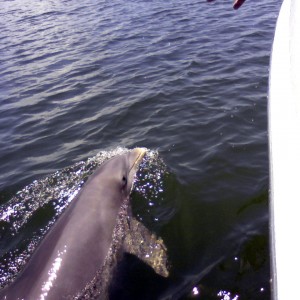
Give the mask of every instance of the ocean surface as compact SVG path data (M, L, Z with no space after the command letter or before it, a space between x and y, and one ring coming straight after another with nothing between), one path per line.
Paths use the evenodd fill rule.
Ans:
M161 298L180 299L271 299L268 213L269 172L267 116L269 63L277 15L281 4L280 0L247 0L239 10L232 10L232 1L218 0L208 3L204 0L101 1L97 0L72 1L62 0L0 0L0 269L0 283L2 287L19 272L35 246L68 203L70 192L80 186L82 178L78 174L98 158L109 157L113 153L138 146L146 147L155 156L147 170L141 171L145 179L159 181L159 194L149 188L139 195L133 190L133 209L137 218L162 237L168 249L171 281L162 292ZM58 202L57 189L65 195Z

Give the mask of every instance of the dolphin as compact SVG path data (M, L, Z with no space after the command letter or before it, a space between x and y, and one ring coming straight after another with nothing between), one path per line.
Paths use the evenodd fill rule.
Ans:
M0 299L13 300L22 299L27 300L36 299L34 300L68 299L72 298L84 288L86 284L92 280L97 271L103 264L111 246L113 233L121 205L124 201L128 201L137 169L146 152L145 148L136 148L130 151L112 158L104 163L92 174L76 197L54 225L50 231L41 242L22 272L12 284L0 291Z

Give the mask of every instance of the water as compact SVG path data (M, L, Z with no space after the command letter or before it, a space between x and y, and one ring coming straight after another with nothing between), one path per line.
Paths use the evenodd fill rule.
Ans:
M116 150L120 146L128 148L143 146L157 151L167 166L170 175L164 179L164 193L152 206L141 196L133 195L136 214L162 236L168 248L174 282L166 289L165 294L204 299L225 299L237 296L241 299L270 299L268 232L268 187L267 98L269 63L275 24L281 0L247 1L237 12L232 9L230 1L216 1L212 3L192 0L176 1L74 1L58 0L33 2L28 0L0 1L0 166L0 202L5 209L20 189L71 165L65 176L71 181L78 163L85 164L100 151ZM44 229L55 213L47 205L33 221L35 229ZM1 249L16 242L13 237L2 235ZM22 232L30 237L29 243L35 240L30 224ZM13 223L2 223L5 232Z

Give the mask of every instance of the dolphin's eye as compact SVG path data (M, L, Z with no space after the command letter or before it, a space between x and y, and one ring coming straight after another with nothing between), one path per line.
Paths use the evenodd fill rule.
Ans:
M127 185L127 179L124 175L122 178L122 183L124 187Z

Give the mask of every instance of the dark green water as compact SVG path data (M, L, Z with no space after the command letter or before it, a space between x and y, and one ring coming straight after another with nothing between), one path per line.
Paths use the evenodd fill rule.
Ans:
M162 179L164 191L151 206L149 194L142 197L132 194L136 212L147 225L160 233L167 245L172 268L172 281L162 294L166 296L213 299L271 299L270 292L268 209L269 169L267 131L267 98L269 63L275 24L281 1L246 1L240 10L234 12L230 1L218 1L211 3L191 0L177 1L72 1L58 0L33 2L28 0L2 1L0 15L0 173L1 233L1 282L7 280L3 274L17 272L7 262L7 257L16 258L15 250L23 238L33 243L45 233L31 234L45 228L55 214L55 209L46 200L18 211L14 205L26 203L25 194L15 201L14 195L24 187L71 165L63 175L72 187L79 183L75 180L76 164L94 156L100 151L113 150L120 146L128 148L143 146L157 151L170 172ZM15 219L4 219L4 212L14 206ZM41 190L53 192L56 186L46 181ZM202 291L199 297L190 292L195 287ZM22 234L12 235L15 225ZM15 222L20 219L27 221L18 227Z

